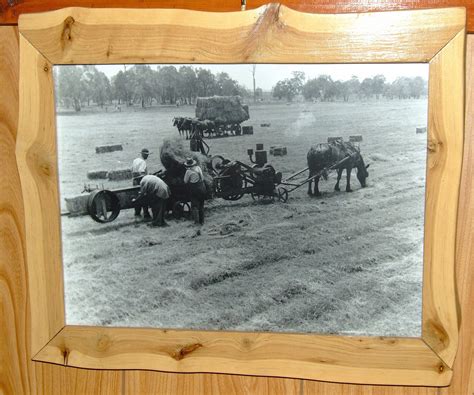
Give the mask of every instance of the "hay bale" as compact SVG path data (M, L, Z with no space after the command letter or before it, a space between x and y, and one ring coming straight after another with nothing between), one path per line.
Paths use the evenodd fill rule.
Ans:
M175 138L171 139L164 139L162 146L160 148L160 160L167 172L168 177L183 180L185 170L184 163L187 157L191 157L196 161L203 171L204 179L208 190L212 190L213 180L208 171L208 166L210 166L210 159L206 156L198 152L192 152L185 144L186 142L182 139Z
M416 134L420 134L428 132L427 131L427 127L416 127Z
M263 127L270 127L271 125L271 123L261 123L260 126Z
M245 135L253 135L253 126L243 126L242 129L242 134Z
M222 123L240 123L249 119L249 113L248 106L242 105L241 100L239 96L214 96L210 97L205 97L197 98L195 115L200 120L210 120Z
M329 137L327 138L327 142L330 143L336 142L338 141L343 142L343 137L338 136L336 137Z
M123 150L123 146L120 144L115 144L117 145L112 145L98 146L95 148L96 152L96 154L109 153L107 152L121 151Z
M88 171L87 174L87 178L92 180L99 179L107 179L107 177L108 171L104 170L101 170L97 171Z
M107 177L109 181L130 180L132 179L132 173L131 169L117 169L119 170L114 170L108 171L107 176Z
M362 135L353 135L349 136L349 141L352 142L362 142L363 140L363 139Z
M286 146L278 145L276 146L271 146L270 149L270 154L276 156L282 156L287 155L287 148Z
M84 195L79 195L74 197L66 198L65 199L67 211L68 211L70 215L74 216L83 215L87 214L87 203L89 198L89 194L82 194Z

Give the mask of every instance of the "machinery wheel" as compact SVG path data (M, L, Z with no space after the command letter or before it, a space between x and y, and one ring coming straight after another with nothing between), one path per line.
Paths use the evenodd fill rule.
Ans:
M181 219L181 218L189 216L190 211L191 213L191 208L189 202L178 201L173 204L172 211L173 217L176 219Z
M279 201L285 203L287 202L288 198L288 191L283 187L278 187L277 189L278 197Z
M216 155L211 158L211 164L212 168L215 172L219 173L222 168L222 165L224 161L224 159L223 157L219 155Z
M89 196L87 204L87 209L88 213L95 222L102 223L108 223L114 221L118 216L120 212L120 203L118 198L116 194L108 190L94 190Z
M228 185L229 180L219 180L217 187L217 191L224 200L235 201L241 199L245 193L244 191L247 186L247 182L245 178L240 174L235 175L231 185ZM230 194L226 194L226 190L229 191L229 189L235 193ZM223 188L222 182L226 183Z

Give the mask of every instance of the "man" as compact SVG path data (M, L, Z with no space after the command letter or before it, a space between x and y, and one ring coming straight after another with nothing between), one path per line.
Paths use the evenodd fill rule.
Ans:
M170 190L167 184L162 179L155 175L144 175L140 182L140 191L138 197L132 201L139 205L143 203L151 207L153 218L151 225L154 226L168 226L164 219L164 215L166 210L167 200L170 196Z
M146 147L141 150L141 156L133 160L132 167L132 184L135 186L140 185L140 182L144 176L148 174L146 161L150 153ZM147 205L142 206L138 205L135 208L135 217L141 217L141 210L143 207L144 219L151 219Z
M202 171L200 167L198 166L196 161L191 158L187 158L184 164L186 168L186 172L184 176L184 182L188 187L191 199L191 208L192 214L195 224L204 224L204 203L206 196L206 188Z

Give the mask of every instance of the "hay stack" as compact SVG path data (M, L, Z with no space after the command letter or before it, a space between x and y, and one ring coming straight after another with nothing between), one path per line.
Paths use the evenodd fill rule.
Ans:
M211 97L202 97L197 99L196 108L196 117L201 120L210 120L225 123L240 123L249 119L249 113L248 106L242 104L239 96L215 96Z
M178 184L184 182L183 179L185 171L184 163L187 158L191 157L196 161L203 171L204 179L208 190L212 190L213 180L208 171L208 168L210 161L208 157L197 152L192 152L184 140L177 138L172 139L165 139L162 146L160 148L160 159L167 172L167 178L171 178L170 182L173 184Z

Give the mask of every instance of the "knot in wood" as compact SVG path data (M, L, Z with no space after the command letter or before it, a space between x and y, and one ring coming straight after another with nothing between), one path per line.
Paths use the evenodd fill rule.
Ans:
M202 347L203 347L203 345L199 343L194 343L196 344L192 344L181 347L179 350L171 355L173 359L177 360L177 361L181 360L188 355L198 349Z
M101 335L98 340L97 343L97 349L100 351L104 351L109 348L111 342L109 336L105 335Z

